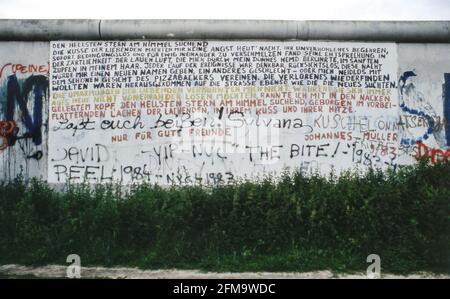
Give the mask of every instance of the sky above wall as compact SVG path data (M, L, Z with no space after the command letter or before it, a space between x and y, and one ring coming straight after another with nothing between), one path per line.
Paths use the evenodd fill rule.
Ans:
M243 0L160 0L155 1L149 0L74 0L70 1L56 0L0 0L0 18L57 18L146 19L257 19L312 20L450 20L450 0L259 0L255 1Z

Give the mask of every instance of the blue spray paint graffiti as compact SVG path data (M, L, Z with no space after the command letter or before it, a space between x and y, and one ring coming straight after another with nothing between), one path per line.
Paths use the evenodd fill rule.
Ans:
M414 145L418 142L421 142L428 139L433 132L435 124L435 121L433 117L427 113L421 110L408 107L406 103L403 100L400 104L400 108L401 108L403 112L421 117L427 120L428 127L425 133L421 136L417 138L401 138L401 144L408 145ZM399 87L401 99L403 99L403 95L411 90L415 89L415 85L411 84L407 88L406 81L411 77L418 76L412 71L406 71L400 76L399 81Z
M7 96L6 111L5 115L6 121L14 121L15 112L17 104L21 112L21 119L27 131L20 136L14 136L9 145L14 145L15 141L19 139L24 139L31 138L34 144L38 145L42 144L42 131L43 117L42 112L44 99L47 95L48 85L48 77L41 75L31 76L24 80L22 91L15 74L8 76L7 87ZM32 93L33 105L33 114L31 116L27 106L30 95Z
M443 97L443 110L444 114L445 130L446 145L450 147L450 73L445 73L444 76L443 93L442 91Z

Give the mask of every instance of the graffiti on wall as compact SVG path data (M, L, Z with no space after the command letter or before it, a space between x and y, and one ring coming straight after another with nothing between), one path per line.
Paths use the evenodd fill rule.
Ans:
M42 172L37 164L44 156L46 141L45 127L47 115L45 111L48 104L49 92L48 72L49 70L48 64L20 64L7 62L0 67L0 153L2 176L4 179L13 178L18 175L27 176Z
M2 67L2 73L6 73L5 68L10 66L14 73L6 77L6 90L4 94L7 102L3 101L3 106L5 107L3 123L5 123L5 127L9 124L10 130L8 136L4 135L4 140L8 146L13 146L20 140L30 139L33 144L37 146L42 144L43 107L43 103L48 97L48 79L46 75L36 75L32 73L23 79L18 79L15 70L18 68L13 64L8 64ZM32 158L39 159L43 156L41 151L36 151L35 153L23 152L27 158ZM43 73L49 72L44 66L35 66L36 69ZM21 128L16 126L16 121L22 124Z
M49 150L48 177L50 182L75 181L107 182L111 181L132 182L146 181L164 184L177 184L229 182L241 178L253 178L265 175L277 175L287 168L298 168L325 173L334 170L338 172L355 167L396 167L397 161L398 129L397 61L395 44L384 44L316 42L210 42L137 41L103 42L52 42L50 47L51 81L51 95L49 109Z
M0 121L0 151L2 151L14 143L15 137L17 134L15 121Z
M443 105L444 117L443 117L445 121L444 123L445 137L445 142L446 140L445 146L450 149L450 73L445 73L444 76L443 93L442 91L443 99Z
M442 115L436 112L437 107L433 107L432 103L417 87L413 79L419 75L412 71L406 71L400 76L399 83L399 98L401 111L399 124L401 139L400 144L401 148L406 149L406 153L410 154L418 158L429 158L432 163L437 163L438 161L447 160L450 156L450 133L448 120L450 115L450 102L448 99L449 78L448 74L444 74L444 83L442 87Z
M52 182L75 181L107 182L118 181L125 183L146 181L164 184L217 183L278 174L286 169L296 168L308 173L318 171L323 174L348 169L373 167L382 168L414 163L416 158L426 158L434 163L450 159L450 64L442 58L449 49L446 45L427 46L383 43L319 42L295 42L139 41L89 42L79 41L46 43L1 43L0 54L0 180L11 179L18 175L46 177ZM48 64L49 48L51 60Z

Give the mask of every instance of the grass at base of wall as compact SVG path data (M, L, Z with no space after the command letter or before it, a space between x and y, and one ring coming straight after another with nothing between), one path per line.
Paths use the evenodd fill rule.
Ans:
M362 175L349 172L337 178L333 176L326 178L315 175L305 176L298 172L286 174L277 182L267 178L257 182L243 182L215 187L191 186L163 188L144 184L123 188L117 185L98 185L93 188L86 185L67 185L64 192L56 192L46 183L35 180L25 185L20 179L0 185L0 264L13 263L40 265L47 264L64 264L68 255L74 253L80 255L82 265L123 266L136 266L149 269L173 268L218 271L313 271L318 270L347 271L365 271L368 265L366 259L369 254L379 254L383 271L395 273L429 271L450 273L450 163L439 163L433 167L422 161L415 166L384 172L373 170Z

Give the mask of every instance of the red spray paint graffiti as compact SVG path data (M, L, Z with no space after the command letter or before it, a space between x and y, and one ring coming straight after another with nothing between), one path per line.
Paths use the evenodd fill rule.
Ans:
M15 121L0 121L0 151L1 151L5 149L9 146L11 141L13 137L16 132L16 125Z
M49 70L49 65L39 65L31 64L27 65L17 64L7 63L0 68L0 78L1 78L5 70L10 69L13 74L19 73L21 74L25 74L29 73L34 74L48 74Z
M430 159L433 164L435 164L440 161L443 161L450 160L450 149L444 150L441 149L431 148L419 141L417 143L418 149L416 157L419 158L423 158Z

